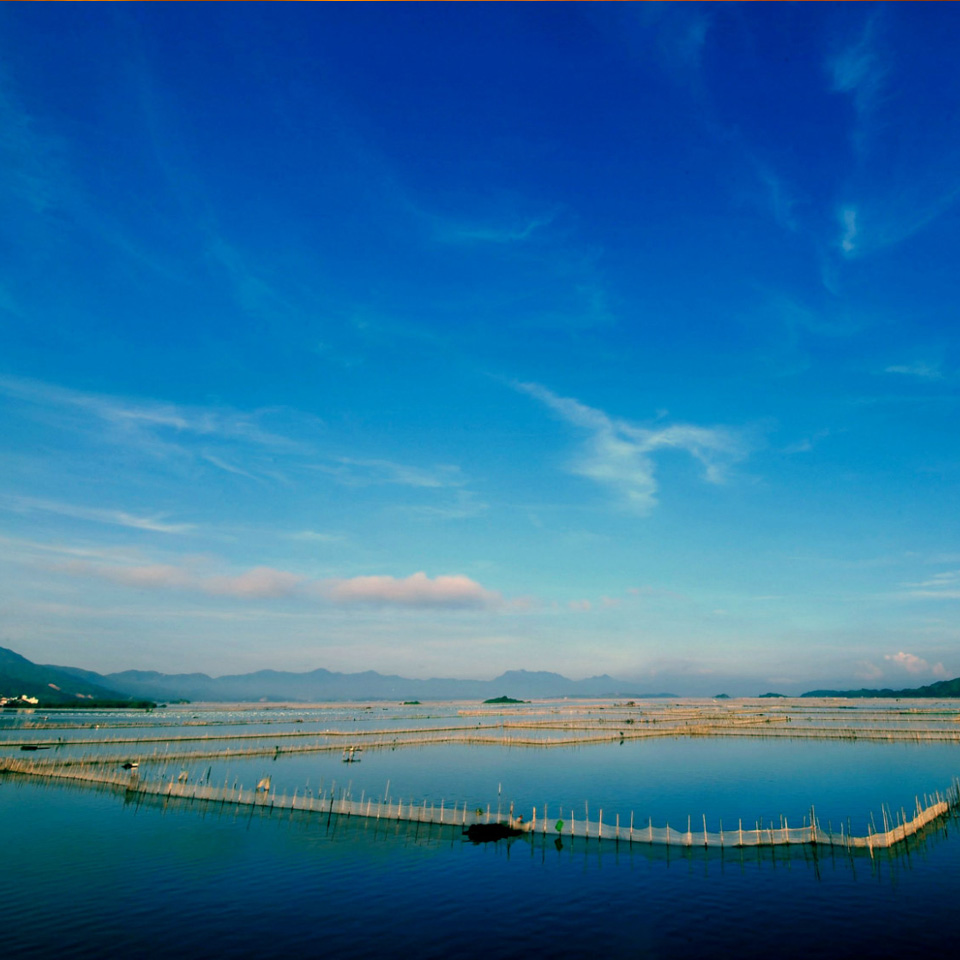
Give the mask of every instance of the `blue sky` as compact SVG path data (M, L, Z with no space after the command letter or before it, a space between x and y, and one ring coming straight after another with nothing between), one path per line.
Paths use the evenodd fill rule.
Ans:
M576 677L608 672L652 689L694 694L796 692L822 685L910 686L960 674L960 476L957 242L960 229L960 76L954 67L960 20L951 4L540 4L382 4L0 5L0 642L35 660L110 670L374 669L412 676L492 677L506 668L551 669Z

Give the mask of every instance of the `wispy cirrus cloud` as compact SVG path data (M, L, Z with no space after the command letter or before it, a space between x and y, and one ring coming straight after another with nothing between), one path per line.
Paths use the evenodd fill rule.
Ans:
M434 221L434 238L445 243L470 244L487 243L497 245L507 245L528 241L552 223L557 214L552 214L520 220L510 223L457 222L438 219Z
M403 505L395 508L397 512L401 512L414 517L438 520L463 520L478 517L487 511L489 505L477 497L472 491L462 488L457 488L444 501L428 504L417 504Z
M923 581L903 584L903 596L910 598L925 599L955 600L960 599L960 570L952 570L939 573Z
M617 48L624 48L630 57L645 66L656 65L676 86L698 89L702 85L703 57L710 39L710 30L717 18L707 5L690 4L647 3L643 4L592 4L585 7L582 15L596 32Z
M295 541L313 543L336 543L341 542L345 539L342 535L308 529L285 534L286 538Z
M202 459L221 470L225 472L244 477L253 480L258 480L262 479L247 471L212 453L201 453Z
M393 484L420 488L437 489L463 486L466 481L457 465L442 464L429 468L407 465L384 459L371 459L344 457L336 457L331 463L311 465L313 469L329 474L345 485L358 486L374 484Z
M285 449L299 449L303 446L296 441L264 428L261 421L265 415L275 411L266 410L249 413L223 408L191 406L152 400L133 399L81 391L27 378L0 376L0 394L31 404L44 411L79 414L113 428L127 440L161 438L175 442L178 436L187 435L195 437L241 441L265 447Z
M877 45L878 19L872 16L865 24L859 36L852 42L828 58L826 65L832 91L851 95L861 120L873 109L882 90L889 69L880 54Z
M209 231L206 247L207 258L217 271L223 274L234 299L241 310L250 315L272 322L289 318L300 313L297 305L289 299L286 292L281 292L276 286L261 275L261 267L255 258L246 256L235 246L231 244L221 235Z
M0 499L0 505L11 511L24 513L35 512L50 513L87 521L164 534L179 534L188 533L196 529L195 524L169 522L164 514L148 516L135 514L122 510L90 507L22 496L5 496Z
M783 447L783 453L790 454L806 453L811 451L818 445L820 441L830 437L834 431L827 429L822 429L811 434Z
M502 198L493 202L493 211L489 207L481 213L442 213L429 210L409 199L405 199L405 207L412 216L424 226L427 232L434 241L444 244L507 246L521 244L539 238L561 215L561 207L536 212L522 211L517 207L530 205L514 201L506 201Z
M958 147L950 114L930 111L921 106L929 97L927 53L919 48L911 54L893 40L897 15L890 5L873 8L857 36L827 59L825 65L831 91L851 98L855 116L850 135L859 162L846 188L849 197L838 208L839 232L835 241L844 259L861 258L899 244L925 229L960 202L960 179L957 175ZM955 99L956 83L946 90L938 80L938 96ZM918 108L904 115L901 106L917 96Z
M891 365L884 368L884 372L901 375L911 376L926 380L943 380L943 375L938 364L933 364L918 360L907 364Z
M68 191L63 158L64 144L50 134L41 132L41 124L23 106L3 74L0 74L0 160L5 173L0 184L0 192L7 194L24 204L31 213L47 214L60 205L64 194Z
M796 231L798 226L795 214L795 210L798 204L798 199L795 193L784 177L780 176L770 167L761 163L756 163L757 175L762 188L763 205L773 217L777 224L787 230Z
M850 257L854 255L858 249L857 243L859 231L857 219L858 215L857 210L854 206L846 206L840 209L839 216L841 227L841 233L839 243L840 248L844 255Z
M654 3L629 8L619 15L641 27L640 33L629 30L626 35L636 54L644 54L644 47L652 47L657 54L661 67L675 82L691 85L699 82L703 57L714 15L701 6L687 6Z
M891 186L887 195L844 205L839 209L840 234L837 243L844 257L850 259L862 257L896 245L918 233L955 206L960 199L960 183L952 171L944 177L921 169L915 171L909 182Z
M134 550L101 545L81 545L58 542L44 542L0 535L0 554L8 559L25 560L47 562L50 555L100 561L107 563L122 563L135 564L143 561Z
M705 427L689 424L674 424L653 428L641 427L623 419L613 418L572 398L560 397L544 387L531 383L516 383L514 387L540 401L563 420L585 434L585 440L569 468L571 472L611 489L626 506L641 514L649 513L657 504L656 455L666 450L683 450L701 463L707 483L723 483L731 465L747 455L749 447L740 432L723 427Z

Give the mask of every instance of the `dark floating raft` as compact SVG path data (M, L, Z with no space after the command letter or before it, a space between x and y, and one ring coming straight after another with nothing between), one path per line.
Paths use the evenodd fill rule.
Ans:
M463 835L474 843L490 842L521 835L522 831L501 823L482 824L473 824L463 831Z

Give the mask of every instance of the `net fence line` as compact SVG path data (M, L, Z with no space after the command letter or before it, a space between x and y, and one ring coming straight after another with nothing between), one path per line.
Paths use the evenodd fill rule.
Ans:
M248 749L223 747L213 751L182 752L179 756L199 758L295 752L343 748L344 744L362 743L366 747L373 748L446 743L486 744L513 746L556 747L592 743L653 739L682 736L686 738L739 737L896 742L960 742L960 727L927 729L811 726L761 722L756 723L690 724L658 724L651 727L620 729L613 725L576 729L582 732L566 737L554 727L525 724L496 724L479 727L442 727L419 729L360 731L315 731L175 737L81 738L55 740L18 738L0 741L0 749L39 749L78 746L133 746L149 744L283 741L285 746L254 746ZM509 734L505 731L539 729L548 735L537 737ZM305 739L332 741L302 746L292 744ZM499 736L491 735L491 731L501 731Z
M896 708L855 708L830 701L809 703L738 702L725 705L717 701L670 703L659 705L628 703L551 704L534 701L513 707L498 705L470 708L441 704L435 714L397 716L392 723L365 705L344 727L317 726L331 721L325 710L311 716L312 706L297 717L217 720L193 718L172 724L168 715L150 721L121 722L115 717L96 717L97 723L52 724L47 714L6 729L17 735L0 740L0 748L15 748L21 744L44 746L64 741L63 737L40 737L42 731L74 731L79 735L66 738L76 745L159 743L172 740L182 742L245 741L327 737L332 739L381 738L445 732L462 736L470 732L555 731L604 740L605 731L619 730L621 737L633 739L676 731L678 735L709 736L740 735L746 728L757 727L766 736L864 738L910 740L960 740L960 711L942 704ZM269 725L274 729L238 730L253 723ZM305 724L301 729L277 729L278 724ZM151 733L134 729L153 726Z
M809 707L791 702L787 707L740 706L724 709L712 705L684 706L672 705L657 709L614 706L564 707L538 711L539 704L526 705L524 709L457 709L455 713L399 718L405 720L476 719L488 727L583 729L616 724L719 724L782 723L789 718L806 723L813 721L849 726L851 722L943 723L960 722L960 710L942 708L868 709L819 705ZM308 714L321 708L310 704L306 713L295 717L216 720L180 720L165 716L148 720L101 718L96 722L53 722L47 715L39 720L28 718L10 728L19 732L104 730L165 729L203 729L252 726L290 726L304 723L311 727L328 722L328 718ZM288 734L276 730L272 733L189 733L182 736L188 738L307 735L312 731L294 731ZM351 735L351 730L314 730L313 733L327 732L331 735ZM380 718L364 711L356 719L366 723ZM446 729L462 729L465 724L449 725ZM381 727L367 733L386 732ZM531 712L540 713L540 718L531 718ZM428 729L444 729L438 725Z
M633 814L623 824L618 814L604 822L602 809L592 821L586 804L583 818L578 820L574 809L558 806L552 818L549 805L532 809L529 820L516 813L512 802L507 810L471 806L467 801L449 806L433 802L361 796L357 801L343 789L316 793L308 788L278 794L267 776L253 788L178 778L151 780L140 778L137 769L118 771L115 763L83 766L15 758L0 759L0 773L56 780L69 780L115 787L128 794L182 799L245 808L321 814L458 827L465 831L475 825L499 825L511 833L658 845L693 847L743 847L813 845L873 851L897 846L960 806L960 780L956 779L946 791L916 799L910 818L904 808L893 812L882 807L882 830L869 826L866 835L854 835L842 825L837 833L829 823L825 830L812 809L802 825L791 827L785 817L766 826L759 822L745 827L742 818L733 829L709 830L705 814L696 826L688 816L686 829L654 825L650 817L645 824L635 823Z

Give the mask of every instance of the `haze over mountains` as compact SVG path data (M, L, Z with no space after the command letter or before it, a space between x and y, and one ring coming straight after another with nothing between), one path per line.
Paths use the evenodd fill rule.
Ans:
M103 701L126 700L240 702L304 702L366 700L482 700L504 695L520 699L542 699L572 697L649 699L654 698L677 698L677 694L644 690L634 683L603 675L577 680L547 671L509 670L490 681L447 678L414 679L368 671L357 673L342 673L319 669L302 673L263 670L246 674L211 677L203 673L175 674L131 670L103 675L76 667L36 664L8 648L0 647L0 696L34 696L50 707L94 700ZM960 697L960 678L937 682L923 687L902 689L814 690L800 695L806 697L949 698Z
M213 677L201 673L175 674L133 670L105 675L75 667L35 664L13 651L0 646L0 694L42 696L46 701L75 702L78 697L112 699L127 697L165 701L184 699L195 701L279 701L484 699L504 695L525 699L563 697L671 697L675 694L645 691L628 682L603 675L575 681L551 672L507 671L491 681L436 678L416 679L383 675L373 671L349 674L319 669L304 673L263 670L248 674Z

